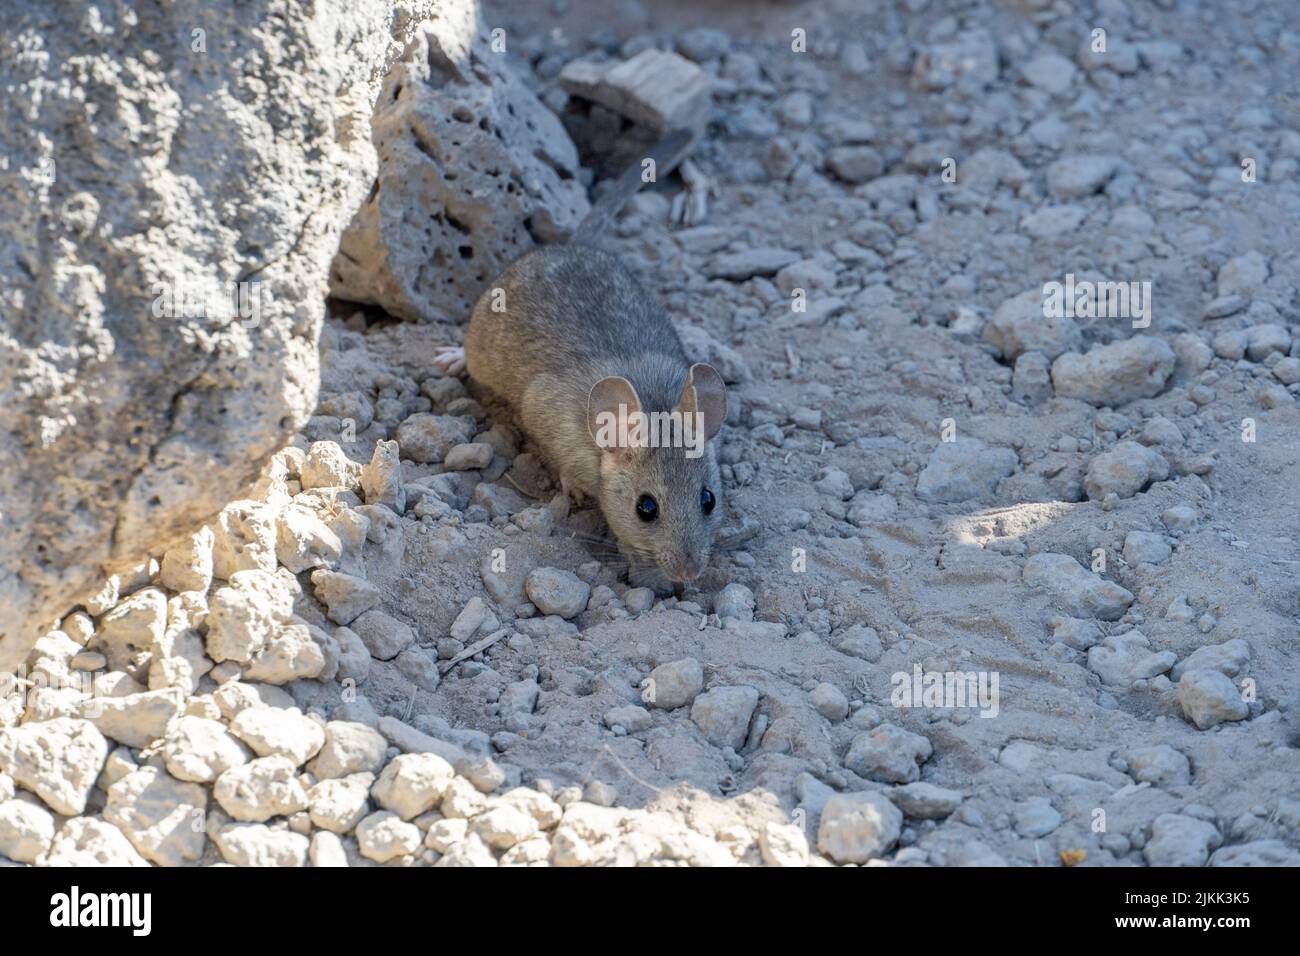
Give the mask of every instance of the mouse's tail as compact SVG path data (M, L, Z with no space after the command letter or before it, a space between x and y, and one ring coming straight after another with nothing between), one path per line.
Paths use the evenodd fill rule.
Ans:
M693 138L692 132L687 129L674 129L668 131L649 151L645 157L629 165L605 192L575 229L570 241L576 243L590 243L611 223L618 212L629 199L639 191L644 182L643 175L646 159L653 160L656 179L671 173L682 159Z

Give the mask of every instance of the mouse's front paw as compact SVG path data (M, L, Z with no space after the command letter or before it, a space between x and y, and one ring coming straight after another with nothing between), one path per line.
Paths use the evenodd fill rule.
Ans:
M575 507L580 507L584 504L586 497L581 490L577 488L575 484L571 483L568 479L561 477L561 493L569 497Z
M437 349L433 362L449 376L458 377L463 375L466 365L465 350L460 347L444 346Z

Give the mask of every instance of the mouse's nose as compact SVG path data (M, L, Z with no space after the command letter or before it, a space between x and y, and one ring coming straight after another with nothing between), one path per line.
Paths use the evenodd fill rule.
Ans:
M695 558L685 558L681 564L681 579L685 582L692 582L700 576L702 569L700 563Z

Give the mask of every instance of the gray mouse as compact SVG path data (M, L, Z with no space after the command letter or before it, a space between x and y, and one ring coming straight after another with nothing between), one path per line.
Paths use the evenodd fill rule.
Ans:
M698 578L708 563L724 509L715 441L726 417L726 391L721 375L706 363L691 364L666 313L617 256L587 244L627 196L618 196L596 207L569 244L538 247L517 260L477 299L462 349L442 349L435 362L451 375L468 371L471 378L513 408L519 423L560 477L562 490L577 502L594 497L630 565L629 581L663 591ZM624 421L635 422L632 412L650 413L662 427L611 442L621 410ZM653 152L669 153L685 144L669 136Z

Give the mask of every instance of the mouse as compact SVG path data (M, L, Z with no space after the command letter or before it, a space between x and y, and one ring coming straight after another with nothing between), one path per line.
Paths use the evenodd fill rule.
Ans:
M725 510L717 451L718 437L727 416L727 392L722 376L709 363L690 362L668 314L619 257L592 242L621 201L599 203L568 243L535 247L513 262L477 299L461 348L441 348L434 361L448 374L467 376L513 410L519 424L560 479L561 490L579 505L589 498L595 501L628 563L628 582L666 594L696 580L707 567ZM680 137L665 137L669 153L680 148Z

